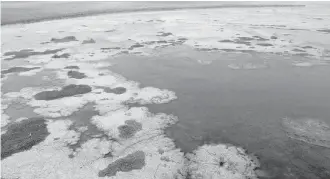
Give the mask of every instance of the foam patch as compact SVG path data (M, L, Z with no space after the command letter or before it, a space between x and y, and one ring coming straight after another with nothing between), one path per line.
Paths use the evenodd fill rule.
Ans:
M288 136L289 137L293 139L301 141L314 145L330 148L330 126L322 120L305 118L301 119L297 119L285 118L282 121L283 126Z

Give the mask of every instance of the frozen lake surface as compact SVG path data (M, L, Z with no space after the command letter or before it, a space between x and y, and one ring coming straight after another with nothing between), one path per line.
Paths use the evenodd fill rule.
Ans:
M23 24L2 25L1 99L1 169L3 178L142 178L187 178L202 179L221 178L328 179L330 175L330 42L330 3L318 4L310 3L303 7L239 7L203 9L178 9L174 11L169 9L187 7L187 4L147 4L150 9L166 6L169 10L115 13ZM72 16L85 11L82 5L78 10L64 10L68 15L40 12L37 18L28 15L22 20L19 15L1 17L8 24L12 23ZM115 6L107 7L100 2L89 8L96 13L108 11ZM116 3L126 11L131 11L132 4ZM202 5L197 3L188 5L194 8ZM32 9L43 4L30 4ZM141 4L135 9L144 8L145 4ZM20 6L11 4L12 9ZM67 8L75 5L68 3Z

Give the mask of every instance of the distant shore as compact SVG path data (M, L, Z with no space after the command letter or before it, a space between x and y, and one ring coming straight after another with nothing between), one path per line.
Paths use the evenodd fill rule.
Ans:
M305 5L298 4L290 2L281 2L281 4L276 4L273 2L250 2L246 3L230 2L158 2L2 2L1 13L1 25L28 23L50 20L79 17L84 16L114 13L122 13L148 11L167 11L172 10L195 9L232 8L244 8L267 7L304 7Z

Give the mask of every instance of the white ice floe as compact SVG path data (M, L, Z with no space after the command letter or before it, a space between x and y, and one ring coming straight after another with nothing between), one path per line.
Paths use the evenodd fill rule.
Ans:
M79 96L74 96L70 97L66 97L59 99L51 100L45 101L47 100L32 100L32 101L28 103L31 107L35 107L34 112L43 116L48 117L54 118L59 117L63 117L68 116L82 108L82 107L88 103L88 100L85 99Z
M186 156L188 160L188 169L187 169L190 174L192 179L247 179L257 178L255 170L258 165L252 158L248 156L242 148L221 144L216 145L205 145L200 147L192 153L187 154Z
M5 114L3 110L1 110L1 127L3 127L7 125L10 121L9 119L11 118L6 114Z
M125 125L125 121L134 121L142 124L142 128L138 131L135 134L132 138L141 139L145 138L150 136L163 134L163 129L172 124L177 123L177 118L171 115L159 114L155 115L149 112L147 108L141 107L129 108L131 109L123 108L110 112L102 116L93 116L92 122L101 129L108 133L112 137L116 138L120 137L119 135L120 131L117 127Z
M28 62L32 64L38 64L47 63L53 60L52 59L53 54L48 54L50 55L43 55L31 56L23 59L23 60Z

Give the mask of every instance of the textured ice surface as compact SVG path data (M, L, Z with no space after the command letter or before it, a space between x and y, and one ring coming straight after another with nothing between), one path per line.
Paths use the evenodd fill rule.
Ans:
M27 150L31 149L34 145L36 145L44 140L49 133L47 131L45 122L43 118L29 118L28 120L24 120L14 124L10 125L5 133L1 135L1 158L3 159L17 153Z
M258 166L241 148L222 144L201 146L192 153L184 155L164 133L164 129L178 121L176 117L169 114L153 114L143 105L168 103L176 99L175 92L151 86L143 87L139 84L111 71L109 67L116 64L111 61L115 57L128 55L126 58L153 55L159 55L159 50L166 47L180 45L210 54L214 52L223 53L242 53L255 54L255 52L285 54L292 65L299 67L309 67L329 64L329 47L330 37L328 33L329 23L328 9L322 8L315 10L299 8L267 8L233 9L217 9L168 12L145 12L101 15L92 17L84 17L20 25L2 26L2 57L7 69L16 66L28 68L28 65L7 65L19 62L38 65L39 69L19 73L19 75L38 75L40 71L56 72L56 78L64 81L65 84L51 87L24 88L18 92L5 93L2 100L10 102L24 104L34 108L34 112L47 120L47 129L50 134L46 139L27 150L9 156L2 161L2 174L4 178L96 178L100 177L125 178L188 178L257 178L254 169ZM318 146L329 147L329 124L315 119L293 119L287 118L282 121L285 131L290 138ZM89 129L86 125L76 129L71 119L73 114L83 108L87 104L92 104L97 113L88 123L105 133L97 137L91 137L74 151L68 146L78 143L82 133ZM69 85L85 85L90 87L87 93L74 93L49 100L36 100L33 95L47 91L58 91ZM227 68L241 70L260 69L269 68L267 63L249 63L231 62ZM9 118L3 111L5 105L2 109L1 123L4 135L11 124L22 121ZM196 58L200 64L210 64L213 60ZM292 56L299 57L308 57L300 61L290 61ZM8 75L1 79L2 84L5 79L15 75ZM310 17L315 16L322 16L319 20ZM134 163L135 155L138 164Z
M200 147L192 153L186 155L188 164L188 171L192 179L246 179L257 178L255 171L256 167L258 167L257 163L248 156L243 149L237 147L220 144L218 145L205 145Z
M330 125L325 122L321 120L317 119L306 118L296 119L288 118L284 118L282 121L283 126L288 136L293 139L298 140L314 145L316 145L330 148Z

